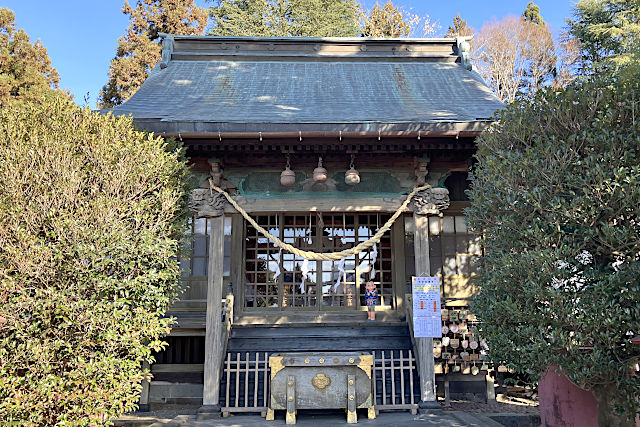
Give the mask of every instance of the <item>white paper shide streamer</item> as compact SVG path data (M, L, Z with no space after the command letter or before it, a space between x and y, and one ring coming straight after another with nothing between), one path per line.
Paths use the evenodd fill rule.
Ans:
M279 264L280 260L282 257L282 249L280 249L278 257L278 262L276 262L275 267L275 273L273 277L273 281L276 282L277 278L280 276L281 272L281 270Z
M301 267L302 279L300 286L300 291L303 295L306 291L305 282L308 276L309 270L309 260L305 258Z
M338 270L339 272L337 280L333 287L334 293L340 285L343 277L346 273L345 272L345 264L346 260L347 259L343 258L338 262Z
M371 267L370 280L374 280L375 278L376 273L375 268L375 264L378 256L377 245L372 246L371 259Z
M369 272L370 274L370 280L374 280L376 274L375 267L375 263L377 259L378 253L377 249L377 245L373 245L372 250L370 254L370 261L365 260L359 265L359 269L362 274Z

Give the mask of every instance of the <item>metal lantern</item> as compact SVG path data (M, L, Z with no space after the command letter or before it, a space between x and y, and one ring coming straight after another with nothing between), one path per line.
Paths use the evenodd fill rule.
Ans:
M351 159L350 168L349 170L345 172L345 183L348 185L355 185L359 184L361 179L360 178L359 172L354 168L354 157L352 154Z
M322 183L326 181L328 177L328 175L327 171L322 165L322 157L319 157L318 164L318 166L314 169L313 174L313 178L314 182L318 183Z
M291 186L295 184L295 172L290 169L290 162L289 155L287 155L286 169L281 172L280 181L280 183L284 186Z

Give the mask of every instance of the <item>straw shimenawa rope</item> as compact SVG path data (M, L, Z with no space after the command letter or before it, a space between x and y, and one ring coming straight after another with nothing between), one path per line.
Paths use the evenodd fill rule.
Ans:
M266 230L260 226L248 215L246 211L235 202L228 193L214 184L211 179L209 180L211 189L223 195L236 210L257 230L268 239L275 243L279 247L305 259L312 260L324 260L328 261L335 260L339 260L359 253L370 248L379 242L382 237L390 228L399 216L406 208L417 192L432 188L428 185L414 188L409 194L404 202L385 224L383 225L373 237L366 241L360 243L355 247L338 252L326 253L319 253L297 249L293 246L282 241L277 237L272 235Z

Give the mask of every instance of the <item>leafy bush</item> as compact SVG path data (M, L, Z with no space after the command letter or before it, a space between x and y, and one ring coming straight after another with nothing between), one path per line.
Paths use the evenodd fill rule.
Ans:
M640 355L640 347L629 342L640 330L640 72L630 67L613 76L591 78L576 82L565 90L548 90L537 95L533 102L517 102L498 113L496 125L478 139L477 165L474 169L470 193L471 207L468 211L471 227L483 233L486 253L480 278L482 289L473 308L485 324L484 335L489 341L492 358L537 378L550 365L557 365L574 383L593 392L599 407L600 425L623 425L626 421L612 412L614 405L630 417L638 408L640 377L632 373L632 365Z
M19 425L75 425L102 424L117 415L134 409L143 378L150 375L140 369L144 360L150 361L152 351L162 348L161 336L167 332L172 320L161 317L179 290L179 268L176 258L185 226L187 169L182 151L157 137L134 129L131 118L116 118L81 109L59 95L0 112L0 424L15 423Z

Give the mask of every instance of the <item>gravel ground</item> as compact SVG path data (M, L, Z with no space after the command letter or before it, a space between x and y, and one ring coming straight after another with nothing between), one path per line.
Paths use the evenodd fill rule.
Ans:
M451 407L445 407L443 399L439 401L441 408L445 411L454 411L481 414L491 414L502 413L539 415L538 403L536 401L519 397L513 397L502 394L498 394L495 402L487 404L486 403L464 400L451 400ZM197 411L198 407L186 407L177 405L169 409L146 412L140 412L124 416L117 421L115 425L130 425L138 423L150 423L155 421L168 422L177 416L182 415L195 415Z
M450 400L451 405L449 408L445 407L443 401L439 402L444 410L461 411L472 413L507 413L530 414L539 415L538 402L532 400L521 398L516 398L499 394L495 402L491 403L484 403L462 400Z

